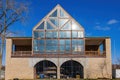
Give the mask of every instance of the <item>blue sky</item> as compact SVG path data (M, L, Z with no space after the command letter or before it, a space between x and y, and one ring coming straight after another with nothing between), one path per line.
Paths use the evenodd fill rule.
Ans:
M18 22L11 26L9 28L10 31L14 31L20 33L17 35L22 36L31 36L32 34L32 30L35 25L45 16L58 4L59 4L75 19L82 25L85 29L86 36L106 36L111 37L112 47L112 59L114 63L116 58L120 57L120 0L20 0L20 2L30 3L29 4L29 11L27 19L25 23L23 24L22 24L19 22Z

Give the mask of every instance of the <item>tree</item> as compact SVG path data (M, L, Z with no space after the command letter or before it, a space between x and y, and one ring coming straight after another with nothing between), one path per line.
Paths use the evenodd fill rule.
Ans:
M117 58L117 63L119 70L120 68L120 58Z
M6 35L9 27L16 22L19 21L25 20L26 14L27 16L28 8L28 4L26 4L22 2L19 1L19 2L16 0L0 0L0 47L1 61L2 64L2 58L4 47Z

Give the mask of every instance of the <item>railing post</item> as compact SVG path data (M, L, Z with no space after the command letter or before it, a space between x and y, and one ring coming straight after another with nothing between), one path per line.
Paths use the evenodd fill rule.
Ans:
M22 51L20 51L21 57L22 55Z

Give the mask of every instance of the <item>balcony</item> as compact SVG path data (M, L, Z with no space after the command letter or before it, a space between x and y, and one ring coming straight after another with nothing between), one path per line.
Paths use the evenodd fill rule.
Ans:
M32 56L32 51L14 51L14 53L13 51L11 56L14 57L28 57Z
M72 58L85 57L106 57L106 52L104 51L105 52L91 51L85 51L85 53L83 52L79 53L81 52L73 54L68 53L66 54L61 53L63 54L58 53L60 54L51 53L47 54L49 53L45 54L41 54L37 53L38 54L32 54L32 51L16 51L11 53L13 54L10 56L15 57L29 57L27 58L32 57L45 58L60 58L58 57L63 58Z

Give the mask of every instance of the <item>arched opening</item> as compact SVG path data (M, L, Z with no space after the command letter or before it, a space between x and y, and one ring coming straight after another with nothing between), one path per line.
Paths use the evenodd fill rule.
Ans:
M49 78L47 79L52 78L57 78L57 69L56 65L52 62L47 60L44 60L39 62L34 66L35 70L35 78L40 79L47 78L45 79Z
M64 62L61 66L61 72L60 70L61 76L61 78L83 78L84 76L83 66L78 62L76 61L71 60Z

